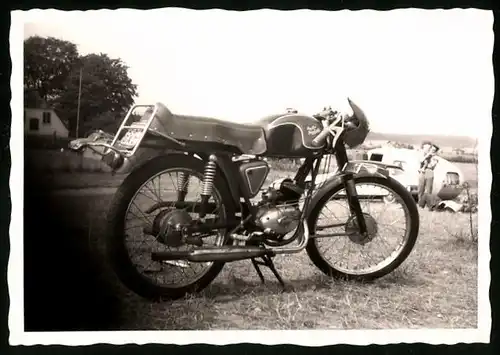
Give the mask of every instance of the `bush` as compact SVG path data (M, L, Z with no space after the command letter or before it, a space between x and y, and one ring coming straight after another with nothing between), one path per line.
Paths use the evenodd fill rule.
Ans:
M98 160L84 157L83 155L68 151L61 152L61 151L49 149L40 149L36 150L31 150L27 151L25 160L28 167L34 171L51 172L67 172L71 173L76 172L109 172L109 170L105 164Z
M456 244L467 247L477 247L478 241L478 233L477 226L473 227L471 227L471 231L461 231L457 233L453 234L454 240Z
M389 141L388 144L396 148L401 148L408 149L412 150L415 149L413 145L411 144L400 142L395 142Z
M29 135L25 137L25 149L45 149L54 150L67 149L68 145L72 138L59 137L49 136L33 136Z
M463 185L464 189L461 194L457 197L457 199L459 203L463 204L463 212L475 213L478 209L478 193L477 189L472 188L471 184L467 183L463 183L465 184Z

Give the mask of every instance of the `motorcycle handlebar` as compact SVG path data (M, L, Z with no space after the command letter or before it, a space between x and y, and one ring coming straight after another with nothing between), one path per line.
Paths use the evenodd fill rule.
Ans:
M353 121L355 117L356 116L348 116L343 118L344 126L348 128L354 128L357 126ZM313 117L321 121L333 121L326 116L321 113L313 115Z
M332 122L330 119L331 116L334 116L339 113L330 109L326 109L319 113L313 116L321 121L325 121L325 120L329 121L328 125L314 138L313 143L317 146L322 145L330 133L334 128L342 125L342 122ZM349 116L342 118L344 128L348 130L356 128L357 126L353 121L355 117L353 114L353 116Z

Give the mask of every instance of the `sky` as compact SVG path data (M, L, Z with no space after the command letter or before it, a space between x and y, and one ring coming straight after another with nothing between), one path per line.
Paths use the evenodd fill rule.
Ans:
M302 10L285 12L269 10L238 12L219 10L162 9L145 11L131 10L62 11L50 10L32 10L25 13L24 38L35 35L56 37L76 43L81 54L104 52L113 57L120 57L129 67L129 75L138 86L137 104L162 102L174 113L215 117L233 121L248 122L290 107L312 115L328 105L349 112L347 97L353 99L367 114L373 131L385 133L466 135L480 137L482 125L491 125L491 112L494 90L492 61L493 39L493 17L492 12L472 9L436 10L403 9L381 12L372 10L335 12Z

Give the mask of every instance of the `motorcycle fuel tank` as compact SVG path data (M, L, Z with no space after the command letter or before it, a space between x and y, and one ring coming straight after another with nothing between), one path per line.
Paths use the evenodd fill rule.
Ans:
M279 157L302 158L311 156L323 147L313 147L313 140L323 129L322 125L317 119L303 114L293 113L284 113L286 114L268 116L259 121L265 131L267 146L267 151L265 155L271 157Z

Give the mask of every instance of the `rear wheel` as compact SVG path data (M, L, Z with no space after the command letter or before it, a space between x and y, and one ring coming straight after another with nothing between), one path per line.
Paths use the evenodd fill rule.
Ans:
M309 218L311 233L315 238L310 239L307 248L308 254L314 264L327 275L356 280L372 280L386 275L398 267L408 256L415 245L419 229L419 215L415 202L407 190L395 180L376 177L357 177L354 181L368 230L368 235L362 236L358 231L356 218L350 214L344 186L340 184L327 193L316 205L312 210ZM333 233L349 233L349 235L335 236L325 236ZM392 196L391 203L384 203L384 196Z
M151 228L170 217L175 224L179 221L196 220L198 216L191 207L187 210L176 209L173 205L182 189L179 183L183 176L189 176L189 180L184 179L184 186L188 188L183 201L195 203L201 202L201 184L203 180L204 162L191 156L175 154L152 159L131 173L124 181L114 196L108 215L107 252L113 268L123 284L134 292L143 297L151 299L176 299L190 293L202 290L218 275L225 263L219 262L196 263L183 260L178 261L158 262L151 260L151 253L155 251L185 250L196 248L190 245L170 246L163 240L144 232L144 227ZM231 196L221 176L217 173L209 202L216 208L208 212L207 218L216 219L223 222L234 210ZM203 239L204 245L220 246L226 243L225 229ZM153 212L146 212L154 203L169 201L173 202Z

